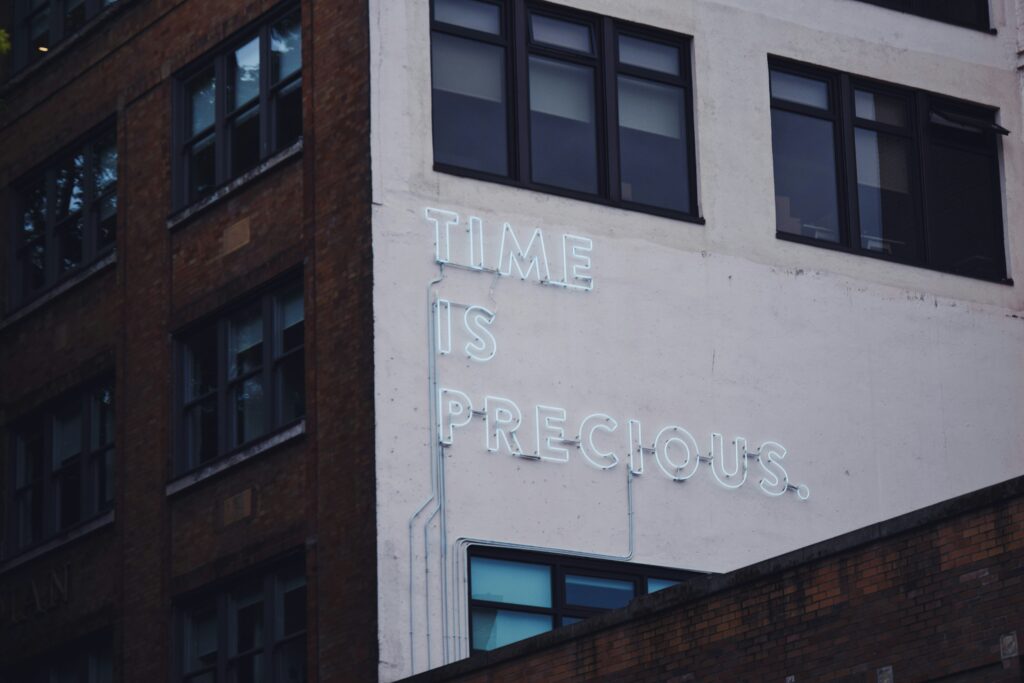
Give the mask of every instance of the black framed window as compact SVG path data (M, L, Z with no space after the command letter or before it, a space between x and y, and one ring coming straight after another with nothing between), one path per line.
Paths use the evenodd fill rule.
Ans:
M490 650L627 605L634 597L667 588L697 574L695 573L623 562L602 561L506 549L472 547L469 551L469 578L471 650L475 652Z
M114 500L114 407L112 381L106 380L88 386L59 399L17 423L13 430L8 467L10 526L8 530L8 554L20 552L57 535L112 508Z
M264 575L244 577L232 581L229 588L191 601L179 611L177 673L175 680L192 683L213 683L217 681L273 681L277 683L303 683L306 679L306 581L303 567L297 562Z
M46 164L15 183L15 211L12 234L11 303L16 306L34 298L113 250L116 241L118 161L115 126L107 125L59 154Z
M269 291L182 335L179 342L180 374L180 425L177 470L183 473L206 464L303 417L305 413L303 291L300 283L296 282Z
M698 219L689 38L558 6L519 0L432 0L432 106L434 169L679 218Z
M981 279L1004 281L1006 276L997 137L1008 132L995 122L995 110L929 93L781 60L770 61L771 110L777 228L777 237L844 250Z
M990 24L988 0L860 0L868 3L932 19L946 23L957 25L984 31L990 31Z
M15 69L20 69L37 61L43 57L65 38L72 35L107 6L114 4L118 0L14 0L15 15L13 43L13 56Z
M101 635L92 636L24 664L18 665L0 675L0 679L12 683L112 683L113 675L111 638L108 632Z
M296 142L302 135L301 54L300 10L293 2L275 12L181 73L176 82L174 179L175 183L174 202L176 208L182 208L208 195L226 182L243 174L268 157Z

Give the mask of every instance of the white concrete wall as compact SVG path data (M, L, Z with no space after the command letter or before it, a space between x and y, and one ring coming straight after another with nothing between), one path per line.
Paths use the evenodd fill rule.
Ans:
M468 654L464 548L469 538L617 556L628 555L627 480L628 419L641 421L647 446L667 424L689 429L706 454L712 432L745 437L751 450L769 439L784 445L790 483L809 486L811 498L765 496L757 487L762 474L752 460L749 481L737 491L717 485L706 463L686 482L672 482L647 456L646 470L633 480L634 562L723 572L1024 473L1024 297L1021 285L1007 286L776 240L766 55L777 55L999 107L1001 123L1013 132L1003 143L1004 205L1009 275L1024 281L1021 93L1017 72L1016 0L992 0L996 37L847 0L572 0L569 5L693 36L696 128L701 226L439 173L432 170L428 3L424 0L371 0L379 613L382 681L395 679ZM525 451L534 451L533 408L539 403L567 410L566 437L575 437L581 418L597 411L613 416L620 428L599 442L623 460L610 470L597 470L572 446L567 464L487 452L482 419L455 431L454 443L438 458L430 397L431 367L439 385L465 391L478 409L487 394L515 399L525 416L520 435ZM440 278L428 206L458 212L464 224L471 215L482 219L488 265L495 265L501 225L508 221L524 241L536 227L543 229L555 279L562 275L559 237L565 232L592 238L593 291L583 292L448 267ZM438 297L494 310L497 355L486 363L430 353L429 302ZM468 340L456 329L456 350Z

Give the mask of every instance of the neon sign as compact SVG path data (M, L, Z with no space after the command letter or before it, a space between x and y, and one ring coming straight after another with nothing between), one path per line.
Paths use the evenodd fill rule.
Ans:
M802 501L811 497L808 486L792 484L783 463L788 450L777 441L767 440L751 452L744 436L735 436L727 449L721 432L711 432L705 443L708 451L703 452L696 436L679 424L661 425L653 439L644 440L644 423L631 417L624 427L608 413L596 412L580 418L573 436L565 436L570 417L564 408L537 403L528 413L535 438L529 451L525 450L519 435L524 423L524 413L513 399L487 394L476 405L466 392L450 387L437 388L437 438L443 449L454 445L457 432L470 426L475 416L484 422L483 448L489 453L504 453L518 458L566 464L575 454L597 470L612 470L625 460L632 476L656 470L672 481L683 483L695 477L705 463L715 481L726 490L739 490L748 482L752 460L757 470L756 489L767 496L778 497L792 491ZM592 258L593 242L588 238L567 233L552 241L539 226L531 231L527 240L508 223L502 223L496 264L485 259L485 233L483 220L471 215L464 223L457 212L428 207L424 216L435 232L434 260L441 268L452 267L555 286L578 292L593 292ZM472 360L483 365L496 356L498 345L494 330L497 312L483 305L462 303L440 298L432 302L433 345L437 355L449 356L466 337L459 351ZM548 246L561 243L561 273L552 273ZM452 230L465 225L463 238ZM645 467L645 460L653 460L653 467ZM459 343L453 335L458 325Z

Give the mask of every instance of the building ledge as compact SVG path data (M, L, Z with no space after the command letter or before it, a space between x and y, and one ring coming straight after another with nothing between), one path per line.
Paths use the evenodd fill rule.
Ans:
M240 176L227 183L211 194L172 214L167 219L166 224L167 230L173 230L209 208L220 203L229 196L301 154L303 147L303 140L301 136L295 143L277 153Z
M195 470L168 483L165 489L165 494L169 497L191 488L262 453L299 438L305 434L305 419L299 422L275 433L241 450Z
M52 301L115 263L117 259L116 250L107 255L76 273L38 297L15 309L6 317L0 321L0 331L4 330L47 305Z
M10 558L0 563L0 575L39 558L40 557L67 545L102 528L112 525L115 520L115 512L111 510L99 516L72 528L61 535L42 544Z

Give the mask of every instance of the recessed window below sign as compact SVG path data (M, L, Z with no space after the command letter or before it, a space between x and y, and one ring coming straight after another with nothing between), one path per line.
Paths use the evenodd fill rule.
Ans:
M490 650L627 605L635 596L660 590L697 575L696 573L634 564L627 562L603 561L550 554L481 547L473 547L469 552L471 647L474 652Z

